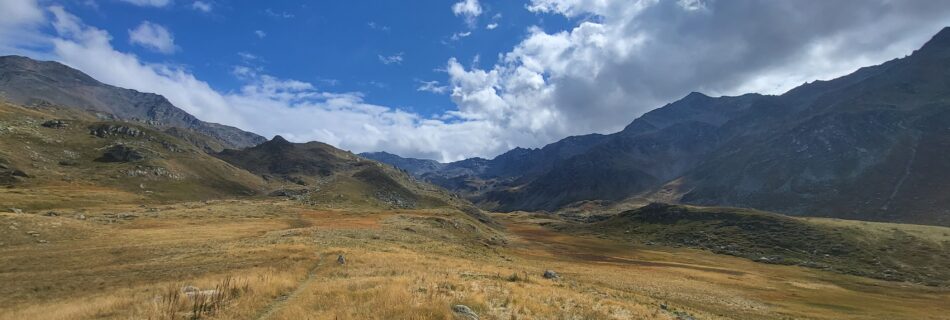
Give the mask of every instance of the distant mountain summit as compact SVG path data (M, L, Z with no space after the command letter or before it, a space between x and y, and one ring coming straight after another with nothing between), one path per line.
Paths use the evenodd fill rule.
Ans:
M421 175L441 170L444 166L443 164L433 160L429 160L408 158L404 158L397 155L385 152L368 152L359 154L361 156L365 158L374 160L389 164L401 169L405 170L411 174L416 175Z
M39 61L20 56L2 56L0 60L0 97L11 102L25 105L45 103L76 108L97 114L102 118L145 123L211 150L219 151L225 148L242 148L255 145L267 140L259 135L228 126L202 121L173 105L163 96L151 93L145 93L104 84L81 72L57 62ZM210 137L212 141L198 141L192 136L180 129L190 130Z
M777 96L750 94L733 97L711 97L694 92L679 100L645 114L616 134L570 137L539 149L516 149L484 163L484 167L470 173L451 174L444 169L419 176L459 192L486 207L501 211L540 210L553 211L586 202L614 203L637 199L707 205L748 207L797 215L827 216L854 219L950 225L950 156L950 28L945 28L912 55L876 66L867 67L835 80L808 83Z

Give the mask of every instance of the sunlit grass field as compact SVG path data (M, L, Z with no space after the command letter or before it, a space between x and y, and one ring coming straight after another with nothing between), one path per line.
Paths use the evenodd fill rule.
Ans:
M494 214L501 227L490 228L453 209L406 210L350 209L316 209L291 201L264 198L174 203L140 203L120 193L114 197L118 203L64 201L64 205L46 204L46 209L0 214L0 284L0 319L454 319L453 305L466 305L482 319L752 319L948 319L950 289L870 279L798 267L763 264L691 249L635 246L594 236L562 233L544 226L553 220L536 215ZM34 189L34 195L66 200L62 189ZM2 189L0 197L5 204L22 196L16 189ZM550 269L561 275L559 279L544 279L542 273ZM337 264L337 256L344 255L347 264Z

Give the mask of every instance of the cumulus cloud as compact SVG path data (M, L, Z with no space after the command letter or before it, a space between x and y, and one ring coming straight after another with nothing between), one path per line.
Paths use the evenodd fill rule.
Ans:
M267 33L262 30L255 30L254 33L258 38L262 39L266 37L267 35Z
M139 45L157 52L168 54L174 53L178 49L174 42L174 36L163 26L148 21L144 21L136 28L128 31L130 43Z
M160 7L164 7L171 4L172 0L121 0L121 1L135 5L140 6Z
M463 0L456 3L452 6L452 10L455 15L463 17L469 27L474 28L477 23L477 17L482 14L482 8L478 0Z

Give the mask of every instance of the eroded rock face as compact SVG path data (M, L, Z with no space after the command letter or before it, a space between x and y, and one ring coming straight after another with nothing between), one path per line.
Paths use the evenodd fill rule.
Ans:
M120 144L117 144L107 149L102 156L96 159L96 161L103 162L133 162L145 160L145 155L141 152L128 146Z

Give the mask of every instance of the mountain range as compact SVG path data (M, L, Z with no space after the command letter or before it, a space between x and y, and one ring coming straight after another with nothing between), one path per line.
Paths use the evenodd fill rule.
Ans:
M200 161L207 167L217 158L252 176L216 173L233 192L303 192L286 188L317 189L329 181L342 181L358 194L379 200L376 205L402 206L423 203L455 203L455 198L432 190L424 181L443 187L486 209L498 211L556 211L575 208L620 208L624 203L660 202L753 208L796 215L943 225L950 225L950 168L950 101L950 29L944 29L911 55L857 71L837 79L807 83L780 95L751 95L712 97L696 92L637 118L620 132L569 137L537 149L517 148L491 159L473 158L451 163L405 158L384 152L364 153L360 157L319 142L295 145L278 136L272 140L232 127L201 121L158 95L110 86L65 65L15 56L0 57L0 96L5 101L82 123L95 136L134 138L151 137L137 144L144 149L188 150L187 144L201 150ZM3 182L22 182L29 174L26 166L8 153L3 159ZM403 170L367 169L365 159L386 163ZM127 159L131 151L117 146L112 155ZM131 141L110 141L112 147Z
M500 211L554 211L590 203L606 206L637 200L706 205L745 207L797 215L943 225L950 224L950 152L950 29L943 29L920 49L907 57L860 69L838 79L807 83L780 95L749 94L738 96L712 97L694 92L679 100L642 115L618 133L569 137L538 149L514 149L491 160L476 158L444 164L381 153L366 153L362 156L391 164L418 177L457 192L485 208Z
M0 185L19 188L78 188L82 190L116 190L130 196L170 201L256 196L286 197L320 207L356 207L381 209L454 208L485 223L491 223L490 219L464 199L460 199L438 187L424 183L399 170L320 142L292 143L279 136L270 140L236 128L202 121L176 107L160 95L116 87L102 83L79 71L59 63L38 61L18 56L0 57ZM94 201L92 196L80 201ZM27 206L23 209L46 209Z

